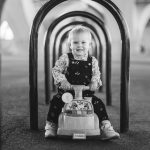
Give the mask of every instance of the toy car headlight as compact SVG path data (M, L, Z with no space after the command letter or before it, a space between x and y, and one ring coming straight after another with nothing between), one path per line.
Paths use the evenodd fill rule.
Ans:
M62 95L62 99L64 103L70 103L73 99L73 97L71 93L67 92Z

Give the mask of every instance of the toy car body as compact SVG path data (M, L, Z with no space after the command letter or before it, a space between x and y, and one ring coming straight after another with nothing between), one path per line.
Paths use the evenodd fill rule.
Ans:
M81 96L74 99L69 103L67 103L65 104L59 117L58 123L58 127L57 134L60 135L72 136L74 140L75 139L85 139L87 135L88 136L93 136L100 135L99 122L99 120L97 116L94 112L93 106L91 102L91 98L89 97L82 98L81 95L82 94L78 94Z

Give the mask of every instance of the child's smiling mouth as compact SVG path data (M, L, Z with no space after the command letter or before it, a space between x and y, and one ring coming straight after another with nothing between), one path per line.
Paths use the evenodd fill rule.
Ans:
M82 48L78 48L80 49L76 49L76 51L83 51L85 49Z

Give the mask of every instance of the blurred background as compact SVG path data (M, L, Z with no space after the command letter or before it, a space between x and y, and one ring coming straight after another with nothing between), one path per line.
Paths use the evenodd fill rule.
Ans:
M14 56L12 55L18 56L16 55L28 56L29 51L29 47L30 29L31 29L33 20L37 12L48 0L0 0L1 9L1 13L0 34L0 50L2 55L7 55ZM120 0L112 0L118 6L122 13L125 19L129 29L130 34L131 50L131 60L136 58L143 59L149 57L150 53L150 41L149 43L150 35L150 0L126 0L128 1ZM96 4L96 3L84 0L65 2L61 4L48 13L41 25L39 33L39 45L38 50L42 55L44 44L45 36L48 28L53 21L60 16L66 13L74 10L74 11L78 10L87 11L97 16L101 16L110 33L112 42L112 56L113 60L120 58L121 46L121 42L120 35L117 24L112 15L102 6ZM80 17L74 17L73 20L79 20L86 21L86 18ZM72 22L69 20L65 20L69 22L67 23Z

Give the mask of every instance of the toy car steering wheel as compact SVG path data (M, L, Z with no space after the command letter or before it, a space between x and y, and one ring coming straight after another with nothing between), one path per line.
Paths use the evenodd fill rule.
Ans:
M83 99L82 95L82 91L84 90L88 90L89 88L89 86L81 85L71 85L71 90L72 88L75 92L75 99L79 99L79 100ZM68 103L70 103L73 99L73 97L71 93L67 92L63 94L62 97L63 102Z

